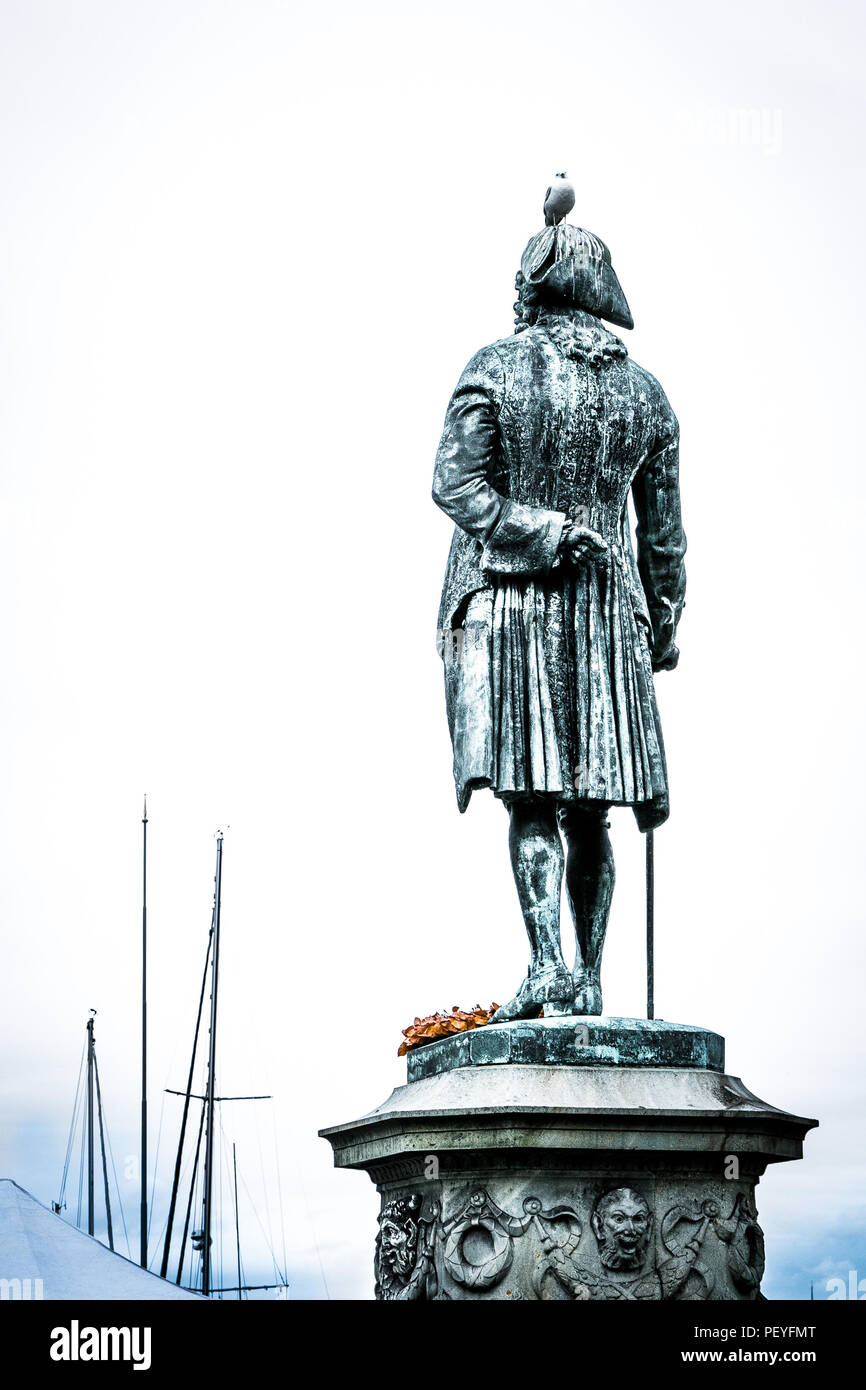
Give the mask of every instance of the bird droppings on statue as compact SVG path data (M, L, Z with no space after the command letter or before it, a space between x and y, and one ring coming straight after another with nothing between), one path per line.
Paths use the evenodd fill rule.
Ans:
M546 191L543 209L546 226L554 226L563 221L575 205L575 190L564 171L556 174L552 182Z

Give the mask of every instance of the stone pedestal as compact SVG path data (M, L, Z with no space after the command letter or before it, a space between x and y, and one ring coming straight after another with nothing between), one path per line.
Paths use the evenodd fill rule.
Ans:
M320 1131L333 1147L336 1167L366 1169L383 1197L375 1255L376 1293L380 1299L747 1300L759 1297L765 1252L754 1194L768 1164L802 1157L803 1136L817 1123L769 1106L724 1072L724 1040L708 1031L655 1020L572 1018L492 1025L416 1049L407 1056L408 1084L397 1088L384 1104L359 1120Z

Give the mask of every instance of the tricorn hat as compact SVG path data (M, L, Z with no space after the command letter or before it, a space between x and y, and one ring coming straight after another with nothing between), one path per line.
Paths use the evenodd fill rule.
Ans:
M540 304L566 304L586 311L623 328L632 329L634 325L630 310L611 262L610 250L600 239L584 229L562 222L554 226L547 226L530 240L522 256L521 272L534 300Z

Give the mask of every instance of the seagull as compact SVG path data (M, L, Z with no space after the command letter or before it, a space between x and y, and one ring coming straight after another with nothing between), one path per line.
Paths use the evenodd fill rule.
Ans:
M575 193L574 188L564 171L556 174L545 195L544 207L545 225L553 226L562 221L573 208L575 204Z

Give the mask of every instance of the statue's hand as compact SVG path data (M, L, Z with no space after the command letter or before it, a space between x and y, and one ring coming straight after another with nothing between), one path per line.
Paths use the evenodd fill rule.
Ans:
M571 522L563 531L560 543L560 552L562 556L576 562L585 559L596 561L604 560L609 552L609 545L600 534L588 527Z

